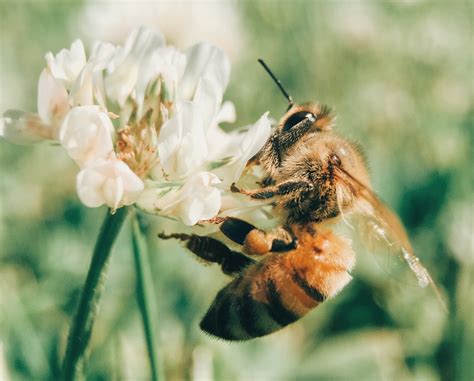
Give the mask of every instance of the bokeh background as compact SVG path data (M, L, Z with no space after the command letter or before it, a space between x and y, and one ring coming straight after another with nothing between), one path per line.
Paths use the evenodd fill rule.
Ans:
M443 312L432 292L393 276L363 249L358 250L358 262L353 281L336 298L321 305L301 321L279 333L246 343L230 344L209 338L200 331L197 324L215 294L227 281L217 268L203 266L174 242L159 242L155 234L173 224L157 217L147 218L148 236L156 297L161 361L167 380L474 380L474 357L472 137L473 125L473 4L461 1L337 2L309 1L182 2L80 1L0 1L0 112L13 108L35 111L37 80L47 51L58 52L79 36L89 48L96 38L120 44L131 29L142 24L161 29L169 42L183 49L201 40L217 44L229 54L233 69L226 97L237 103L238 125L252 122L268 109L277 120L287 107L283 97L255 61L263 56L297 101L319 100L337 109L337 131L359 142L368 155L375 189L403 219L419 256L448 300L449 314ZM57 379L69 324L77 304L104 209L89 209L80 204L74 190L76 167L62 150L50 145L19 147L0 141L1 252L0 257L0 380L32 380ZM124 227L114 252L93 337L86 377L91 380L145 380L149 378L146 348L135 296L135 279L129 226Z

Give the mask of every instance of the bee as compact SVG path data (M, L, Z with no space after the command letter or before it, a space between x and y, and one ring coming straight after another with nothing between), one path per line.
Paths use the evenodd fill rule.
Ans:
M241 246L241 251L233 251L221 241L211 237L185 234L160 234L161 239L175 238L185 242L187 248L204 261L219 264L223 272L233 277L232 281L219 291L200 324L201 329L214 336L230 341L245 340L268 335L298 320L325 300L338 294L352 279L350 273L355 263L355 256L350 240L335 233L331 226L349 214L362 216L365 235L399 255L414 273L421 287L431 286L439 293L431 277L415 255L405 230L399 219L373 192L370 185L366 161L358 146L332 131L333 117L329 107L316 103L296 104L263 61L259 60L288 100L288 110L262 149L248 164L263 167L265 175L258 189L244 190L233 184L231 190L253 199L271 200L275 214L281 217L282 225L268 230L259 229L250 223L234 217L223 217L220 229L225 236Z

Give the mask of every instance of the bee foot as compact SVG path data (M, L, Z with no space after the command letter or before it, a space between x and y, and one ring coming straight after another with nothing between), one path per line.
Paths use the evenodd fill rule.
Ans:
M166 234L163 232L162 232L158 234L158 237L165 240L172 239L177 239L181 241L186 241L190 239L191 239L191 235L182 233L178 233Z
M204 224L220 224L224 222L228 218L224 217L215 217L208 219L204 220L200 220L198 223L199 225Z
M235 183L232 183L230 187L231 192L236 193L244 193L246 192L242 190L235 185Z

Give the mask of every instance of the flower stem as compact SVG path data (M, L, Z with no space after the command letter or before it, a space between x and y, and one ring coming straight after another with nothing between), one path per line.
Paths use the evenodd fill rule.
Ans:
M136 272L136 292L137 300L141 315L144 328L147 348L151 371L151 379L154 381L163 380L162 371L159 361L157 339L157 330L156 323L158 320L156 314L155 294L153 286L152 277L148 255L137 214L132 222L132 242Z
M78 308L71 327L68 339L65 357L63 364L62 376L64 380L75 380L82 373L85 353L91 337L94 320L97 313L102 290L104 285L107 265L113 244L127 215L128 211L128 207L121 207L113 214L108 210L96 242L90 265Z

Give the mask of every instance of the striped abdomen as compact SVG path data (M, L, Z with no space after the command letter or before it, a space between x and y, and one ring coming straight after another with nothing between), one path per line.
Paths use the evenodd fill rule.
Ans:
M201 328L212 335L228 340L245 340L266 335L276 331L296 321L327 298L335 295L351 278L348 273L353 264L353 259L340 263L340 255L333 256L333 250L326 248L322 252L318 247L316 252L312 241L308 251L308 245L299 245L298 249L292 251L286 254L270 254L263 260L248 267L237 277L218 293L212 304L200 324ZM329 233L331 241L340 239ZM340 242L335 242L334 248L340 248ZM343 249L353 252L347 244ZM334 262L331 257L339 260Z

